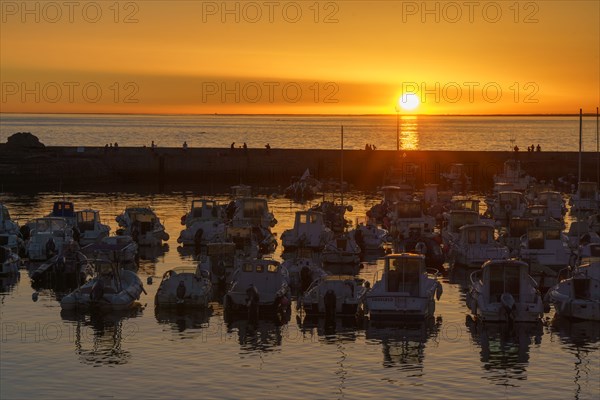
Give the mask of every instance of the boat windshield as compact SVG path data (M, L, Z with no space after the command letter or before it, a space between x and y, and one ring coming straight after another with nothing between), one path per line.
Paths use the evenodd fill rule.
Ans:
M412 296L419 296L419 282L422 271L423 261L421 258L409 257L402 257L398 258L390 258L386 260L387 284L387 292L402 292L407 293Z

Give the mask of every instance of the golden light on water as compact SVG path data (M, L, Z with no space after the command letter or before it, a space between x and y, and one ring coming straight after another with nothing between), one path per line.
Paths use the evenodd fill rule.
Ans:
M417 150L419 147L418 122L418 116L400 116L400 134L401 148L404 150Z

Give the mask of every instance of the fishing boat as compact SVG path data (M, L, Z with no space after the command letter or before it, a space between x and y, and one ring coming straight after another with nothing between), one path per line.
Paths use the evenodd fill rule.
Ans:
M282 307L289 308L290 291L289 286L289 278L288 271L278 262L273 260L255 259L253 260L245 260L241 264L233 273L230 286L224 298L224 307L226 311L231 312L256 308L276 313Z
M169 235L165 232L165 228L153 210L149 207L127 207L123 213L116 217L116 221L123 230L123 234L131 236L136 243L140 246L158 246L164 241L169 241Z
M467 304L472 314L482 321L499 322L532 322L539 321L543 315L544 309L541 294L537 288L537 284L528 273L529 265L521 260L510 259L512 260L491 260L484 263L480 269L471 273L470 280L470 289L466 297Z
M181 223L187 227L180 232L177 242L186 246L193 245L197 246L201 245L205 245L210 242L221 241L225 239L225 212L214 200L199 199L201 200L193 200L190 211L182 217Z
M472 210L458 209L453 209L443 214L444 222L441 231L441 235L444 243L449 246L450 244L459 240L460 236L460 228L463 226L477 224L481 221L478 212Z
M354 239L353 239L347 234L343 234L328 242L323 250L321 258L325 269L334 273L342 273L339 271L343 271L352 275L358 273L359 265L361 258L361 250Z
M20 258L17 254L13 253L9 247L5 246L0 246L0 276L2 277L18 275L21 262Z
M439 300L442 293L442 287L436 277L437 271L427 272L424 256L419 254L403 253L389 255L378 261L378 271L372 288L366 295L366 309L371 319L389 319L409 317L424 318L433 315L435 308L435 299Z
M181 266L172 269L165 272L159 287L155 296L155 305L159 307L182 307L184 306L206 308L212 296L212 284L206 271L198 267Z
M508 248L500 243L495 238L495 230L493 226L482 224L463 225L459 230L460 232L459 239L449 244L450 248L448 257L452 267L478 268L486 261L490 259L507 259L510 253Z
M534 227L534 220L531 218L514 217L510 219L508 226L501 229L499 236L499 243L509 248L511 257L519 258L522 240L523 235L527 234L528 229Z
M111 228L107 225L101 223L99 210L85 209L86 210L76 211L75 214L76 227L78 232L79 238L78 242L83 246L99 242L104 238L108 236Z
M374 221L367 219L361 219L357 218L356 226L353 230L349 231L349 236L354 239L363 252L375 252L381 250L386 242L391 242L391 237L386 229L379 228Z
M557 220L562 220L565 215L567 211L566 203L561 193L557 191L545 190L546 191L539 192L534 202L536 204L543 205L547 207L549 216Z
M236 267L236 244L232 242L216 242L214 243L208 243L204 252L200 254L200 261L198 267L209 276L212 284L224 289L227 282L230 282L231 276Z
M569 201L569 205L571 206L571 213L578 213L582 214L591 213L596 213L599 211L600 195L597 182L579 182L576 193L572 194Z
M495 198L488 206L488 210L491 210L491 217L498 221L507 221L513 217L523 217L527 207L527 201L523 193L516 191L499 191Z
M306 313L310 315L343 316L356 316L360 311L366 294L368 289L364 284L364 280L348 275L326 275L314 281L299 299Z
M30 230L30 237L27 243L26 250L29 259L35 261L44 261L58 254L63 245L72 241L72 230L64 218L56 217L45 217L33 220L27 224Z
M281 236L282 244L285 252L295 251L299 248L307 248L314 251L322 251L327 243L333 239L334 233L325 224L323 214L320 212L310 210L306 211L296 211L295 216L294 225L292 229L285 230Z
M141 281L135 272L123 269L118 264L105 260L94 260L94 277L71 293L62 298L61 303L62 310L71 310L81 308L95 308L111 310L122 310L129 309L140 296L142 292L145 292Z
M524 172L521 167L520 161L513 159L509 159L504 162L502 173L494 175L493 179L494 181L494 192L498 192L502 190L519 191L525 191L535 180Z
M54 201L52 210L46 217L64 218L71 227L75 226L77 222L74 205L74 203L69 201L61 200L63 201Z
M389 231L393 238L405 238L415 234L424 235L433 233L434 228L436 224L435 218L425 214L423 202L419 201L401 201L394 204L388 215L390 223Z
M600 244L596 243L592 243L580 249L581 264L574 268L570 277L560 282L548 291L546 299L553 304L557 315L564 317L585 320L600 321Z

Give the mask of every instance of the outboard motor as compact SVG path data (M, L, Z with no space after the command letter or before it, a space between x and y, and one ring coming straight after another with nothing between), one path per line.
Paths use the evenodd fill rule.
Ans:
M336 311L336 301L337 301L335 293L333 290L330 289L326 291L324 296L325 316L326 325L327 324L335 323Z
M90 299L92 302L96 302L100 301L103 297L104 293L104 285L103 281L100 279L96 281L92 287L90 294Z
M26 241L30 239L30 232L31 230L29 226L28 225L24 225L20 227L20 231L21 237L24 241Z
M183 303L186 293L186 288L185 283L182 279L179 283L177 288L176 291L177 302L179 303Z
M305 265L300 271L300 292L303 293L306 291L312 282L312 275L309 267Z
M56 245L53 238L50 238L46 243L45 248L46 254L46 258L48 259L52 257L56 254Z
M514 313L516 310L516 306L515 301L513 297L510 293L504 293L502 294L500 299L508 321L512 322L514 318Z
M246 292L246 303L248 310L248 321L254 322L258 320L259 310L259 293L256 287L251 283Z

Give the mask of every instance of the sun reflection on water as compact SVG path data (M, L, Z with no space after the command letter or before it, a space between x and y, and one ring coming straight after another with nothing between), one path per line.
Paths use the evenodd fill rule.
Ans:
M400 139L401 149L406 150L417 150L419 147L418 122L418 116L400 116Z

